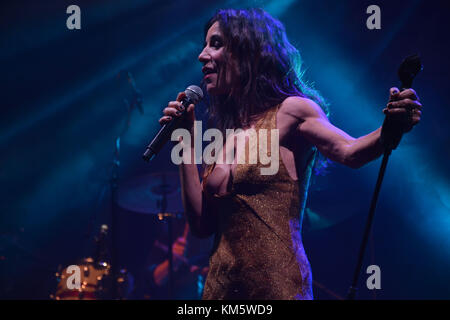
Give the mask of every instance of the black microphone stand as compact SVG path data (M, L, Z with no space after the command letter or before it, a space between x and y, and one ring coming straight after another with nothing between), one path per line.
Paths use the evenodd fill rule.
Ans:
M127 117L123 129L115 140L114 148L113 163L110 183L111 195L111 226L110 230L111 238L111 287L111 299L115 300L121 297L118 291L118 282L119 276L118 264L119 260L118 247L118 234L117 230L118 222L118 214L116 204L118 188L120 161L120 148L121 138L127 131L131 125L131 116L132 112L135 107L139 108L142 115L143 113L143 109L142 105L143 101L140 91L136 89L134 81L130 72L123 70L118 73L118 80L124 80L125 76L131 87L131 94L126 96L123 100L127 108Z
M166 177L164 173L162 176L161 184L158 186L152 189L153 192L161 196L161 199L157 200L157 206L160 211L158 215L159 220L167 221L167 231L168 240L167 238L168 246L167 250L168 268L168 298L171 299L173 298L174 286L174 279L173 256L173 242L174 244L173 236L173 223L172 219L178 215L176 213L167 213L167 196L171 191L169 187L166 183Z
M386 117L383 124L383 128L386 132L386 137L382 140L385 149L375 188L372 198L363 236L362 242L360 246L356 267L353 276L353 280L347 296L347 300L354 300L356 295L358 279L361 271L365 250L371 230L373 220L379 193L387 165L389 157L396 148L400 142L402 135L402 129L394 125ZM411 87L414 78L423 68L419 55L411 55L404 59L399 68L398 75L401 82L401 91Z
M117 236L117 214L116 203L118 187L118 183L120 162L119 158L120 154L120 134L115 140L115 149L113 159L113 164L111 178L110 182L111 186L111 229L110 227L111 233L111 282L111 299L115 300L118 298L117 281L118 270L117 265L118 261Z
M173 223L172 218L173 218L172 214L167 212L167 198L168 192L166 183L165 179L165 175L163 175L162 180L161 190L161 194L162 198L160 203L161 213L163 217L167 217L168 235L168 262L169 266L168 275L168 295L169 299L173 299L174 280L173 257Z

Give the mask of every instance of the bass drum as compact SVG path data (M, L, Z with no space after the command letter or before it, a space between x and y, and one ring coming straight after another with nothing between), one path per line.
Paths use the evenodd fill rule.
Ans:
M107 291L105 287L106 281L110 272L110 266L106 262L95 265L92 258L87 258L77 265L80 269L80 284L79 288L70 289L73 285L74 280L73 279L74 274L72 270L68 271L70 266L57 273L58 281L57 289L55 294L54 299L59 300L96 300L103 299Z

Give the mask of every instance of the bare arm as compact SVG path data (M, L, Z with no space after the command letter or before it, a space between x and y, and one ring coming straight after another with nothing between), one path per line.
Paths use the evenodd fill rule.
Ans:
M215 232L215 223L214 215L208 209L209 205L206 197L201 185L197 166L194 161L194 145L186 146L190 151L190 158L188 154L183 154L184 161L179 166L182 197L186 218L193 234L199 237L207 237ZM177 111L182 111L182 105L180 102L185 95L184 92L178 93L177 101L173 101L169 102L167 108L163 110L164 115L160 120L161 125L171 120L171 119L180 115ZM187 113L182 127L186 129L191 133L192 143L194 140L193 124L195 120L194 107L192 103L187 109Z
M358 168L380 156L383 152L383 147L380 141L381 128L378 129L360 138L354 138L349 135L340 129L332 125L319 107L311 101L308 106L303 108L305 113L302 120L299 120L298 130L311 144L315 145L322 154L334 161L343 164L352 168Z
M207 209L212 207L211 206L202 188L199 177L198 169L196 164L189 164L183 163L179 165L180 178L182 189L182 198L186 217L193 234L199 237L207 237L211 235L215 232L215 218L214 213ZM195 154L193 148L191 150L191 154Z
M340 129L332 125L320 107L315 103L309 99L297 97L291 97L286 99L280 111L284 113L289 120L309 143L316 146L321 153L332 160L353 168L358 168L375 159L383 153L384 149L380 139L381 135L381 127L366 135L355 139ZM411 107L417 108L411 119L411 127L419 122L421 113L420 110L421 106L413 90L407 90L401 93L396 92L394 87L391 91L391 102L388 109L383 110L389 114L406 114L406 108Z

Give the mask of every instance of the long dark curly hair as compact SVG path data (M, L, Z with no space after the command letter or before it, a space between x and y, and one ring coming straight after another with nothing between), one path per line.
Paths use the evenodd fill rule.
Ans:
M288 40L283 24L263 10L258 8L244 10L232 9L220 9L207 23L204 28L205 38L209 28L217 21L225 39L225 48L228 55L237 61L240 75L238 88L232 88L230 93L226 96L210 96L208 110L210 119L216 127L224 132L228 128L243 128L249 124L253 117L257 116L266 110L279 104L289 96L298 96L311 99L321 106L324 111L328 116L328 105L319 93L303 79L302 63L300 53Z

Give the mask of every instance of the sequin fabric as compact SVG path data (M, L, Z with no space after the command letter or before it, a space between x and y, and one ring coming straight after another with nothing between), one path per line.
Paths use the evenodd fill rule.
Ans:
M262 164L238 164L232 179L231 192L222 196L216 196L218 223L214 246L210 259L210 268L204 288L203 299L225 299L229 300L244 299L290 300L295 299L312 299L312 279L310 266L303 247L301 236L302 215L314 157L308 161L299 180L292 180L279 156L279 171L274 175L261 175L260 170ZM278 107L268 110L255 126L255 130L276 128L276 115ZM207 173L203 183L207 180Z

